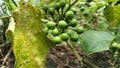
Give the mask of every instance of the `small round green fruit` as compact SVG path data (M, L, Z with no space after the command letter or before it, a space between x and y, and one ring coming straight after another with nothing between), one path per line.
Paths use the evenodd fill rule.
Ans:
M69 39L69 35L66 33L62 33L60 36L63 41L67 41Z
M70 35L74 33L76 31L69 29L67 29L66 32L69 36Z
M70 26L75 27L77 25L78 21L76 19L72 19L69 23Z
M78 10L74 7L70 9L72 10L71 11L75 12L73 13L76 14Z
M53 15L55 13L55 9L52 7L48 9L49 14Z
M120 50L120 44L119 44L116 46L118 50L119 48Z
M44 12L47 12L48 10L48 5L45 4L42 8Z
M58 26L59 28L64 29L69 25L63 20L61 20L60 22L59 20Z
M64 2L66 1L61 1L60 3L60 7L63 9L64 8L66 3Z
M61 39L59 36L57 36L53 38L53 42L57 43L55 44L60 44L62 40Z
M52 33L54 36L58 36L60 32L56 27L52 32Z
M47 27L50 29L54 29L56 25L55 22L50 21L47 23Z
M111 47L116 48L117 48L118 43L114 42L111 46Z
M74 15L74 12L69 10L69 11L66 12L65 17L68 21L69 20L73 19Z
M71 41L75 42L79 39L79 35L76 33L72 34L70 36Z
M78 34L80 34L84 32L85 31L84 27L81 26L76 29L76 30Z
M59 3L55 3L54 6L54 8L58 11L60 8L60 4Z

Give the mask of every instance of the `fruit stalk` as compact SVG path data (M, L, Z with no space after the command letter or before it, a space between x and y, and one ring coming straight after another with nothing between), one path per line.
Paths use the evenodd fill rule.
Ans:
M3 19L13 17L11 16L2 16L4 17L0 17L0 19Z
M79 0L75 0L72 4L71 3L63 15L64 17L66 13L69 9L70 11L70 8Z
M12 1L16 7L18 6L16 2L13 0Z
M115 56L115 58L113 62L110 64L112 64L112 68L114 68L116 64L116 63L120 56L118 52L117 56ZM118 49L117 51L119 51Z
M67 43L73 53L76 58L80 63L83 62L87 67L92 68L101 68L97 66L89 61L85 60L86 59L83 60L81 56L77 53L75 49L72 45L73 44L69 42L71 41L67 41Z

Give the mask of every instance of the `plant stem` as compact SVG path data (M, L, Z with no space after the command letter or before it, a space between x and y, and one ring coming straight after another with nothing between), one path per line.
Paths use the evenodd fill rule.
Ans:
M61 19L60 17L61 21L63 17L63 9L65 8L62 8L61 11Z
M115 56L115 58L113 62L112 63L112 67L115 68L116 63L120 56L119 53L120 55L119 50L117 50L118 54L117 52L117 56Z
M60 19L60 14L58 9L57 11L58 15L58 19Z
M8 52L4 59L3 60L2 64L3 66L6 62L12 51L12 47L11 47Z
M12 1L16 7L18 6L16 2L13 0ZM23 0L21 0L21 1L22 1Z
M78 54L73 46L72 44L71 46L71 44L68 40L67 43L69 46L74 55L78 60L80 62L82 62L82 57L78 56L80 55Z
M72 4L71 3L63 15L64 17L66 13L69 9L70 11L70 8L79 0L75 0Z
M86 66L87 64L87 67L92 68L101 68L97 66L89 61L85 59L84 58L83 62Z
M4 17L0 17L0 19L2 19L11 17L13 16L2 16Z
M74 55L79 62L83 62L84 64L90 68L101 68L97 66L89 61L85 60L86 59L83 60L82 58L77 52L73 46L71 42L70 44L70 41L67 41L67 43Z

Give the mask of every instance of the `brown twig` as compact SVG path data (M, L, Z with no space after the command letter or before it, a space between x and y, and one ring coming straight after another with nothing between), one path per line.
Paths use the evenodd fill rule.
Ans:
M3 60L2 64L3 66L10 55L12 51L12 47L11 47L8 52L4 59Z
M0 47L0 54L3 59L4 56Z
M6 46L4 45L11 43L8 41L4 42L6 43L0 44L0 48Z

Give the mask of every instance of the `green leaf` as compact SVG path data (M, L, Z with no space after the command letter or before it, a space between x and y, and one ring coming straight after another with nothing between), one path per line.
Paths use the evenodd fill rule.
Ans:
M90 30L91 31L87 31L82 34L81 35L82 40L81 43L80 48L81 46L81 48L84 52L84 53L88 55L91 54L98 52L105 51L105 50L109 50L109 47L111 42L114 38L114 36L109 32L102 31L98 31Z
M111 26L113 27L118 25L119 23L120 25L120 5L116 5L118 6L109 6L106 10L104 14L105 14L105 17L110 25Z
M13 13L13 17L16 24L15 25L15 30L13 35L14 37L13 51L15 56L16 61L15 66L14 68L46 68L44 67L45 65L46 57L49 50L54 45L51 40L48 39L42 29L41 15L42 17L41 13L38 8L33 7L30 3L26 2L27 3L20 2L19 5L18 9Z

